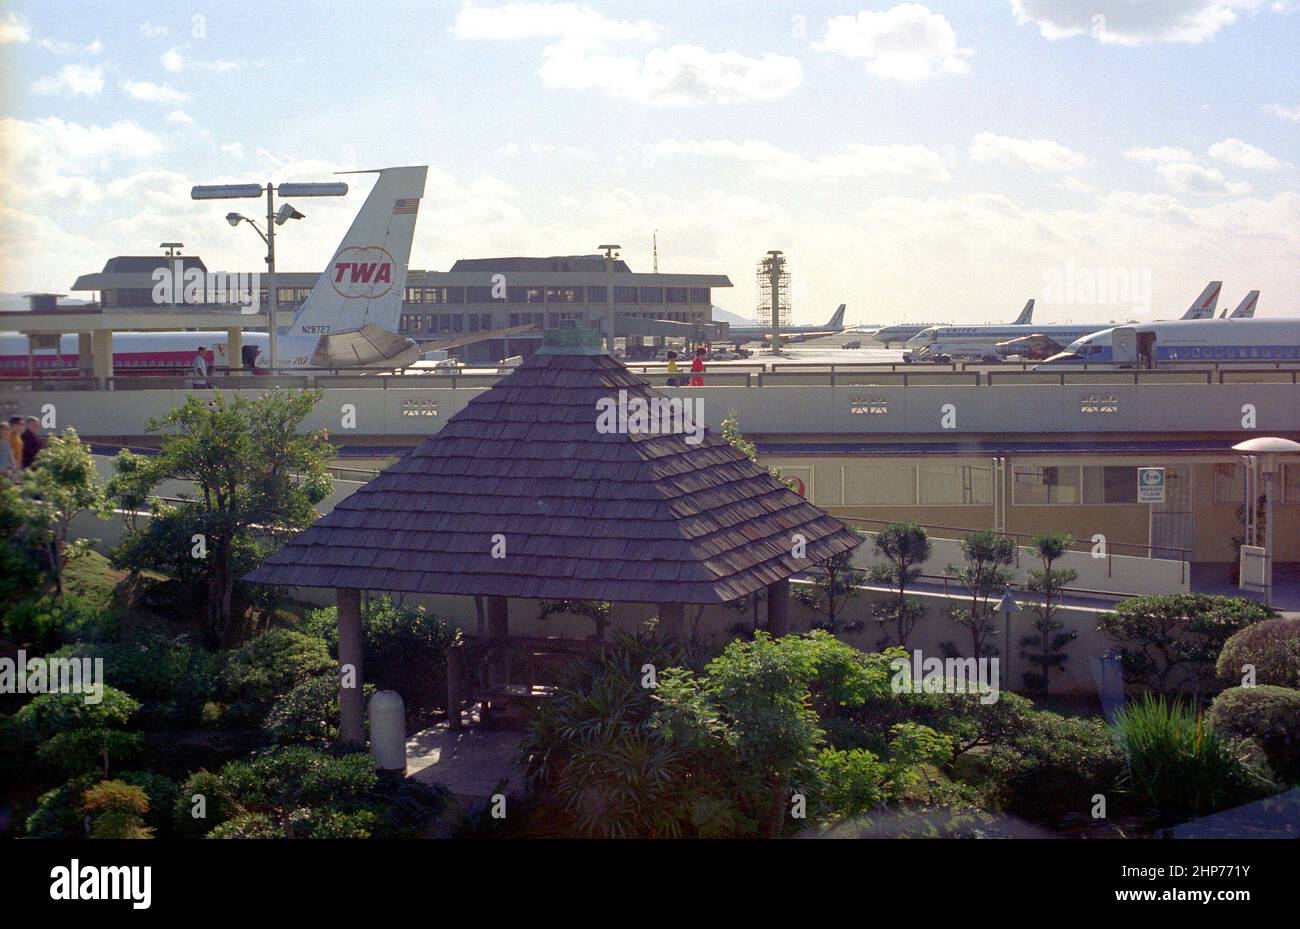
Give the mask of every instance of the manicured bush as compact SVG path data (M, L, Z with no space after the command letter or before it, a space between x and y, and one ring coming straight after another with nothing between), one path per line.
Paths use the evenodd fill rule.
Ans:
M1205 723L1192 703L1178 699L1171 701L1147 693L1141 700L1131 702L1116 714L1112 729L1126 759L1126 783L1169 820L1201 816L1249 801L1270 792L1270 782L1243 762L1238 745Z
M1263 621L1234 633L1225 643L1216 663L1216 672L1221 682L1242 685L1245 665L1253 668L1255 685L1271 685L1290 688L1300 687L1300 618L1277 618Z
M198 771L189 776L179 788L171 809L172 821L178 835L188 838L200 838L239 815L240 811L233 797L218 774L206 771ZM280 829L272 824L273 837L278 837Z
M1099 616L1098 628L1119 643L1118 653L1127 681L1147 686L1159 694L1185 689L1203 689L1213 685L1214 664L1229 637L1240 630L1276 616L1273 610L1245 598L1196 594L1179 594L1136 597L1121 601L1114 610Z
M1007 811L1033 819L1054 819L1069 813L1085 814L1089 812L1094 794L1111 792L1124 768L1124 761L1104 723L1097 720L1069 718L1045 711L1033 711L1006 741L993 747L987 757L989 780L986 790L991 800Z
M70 839L85 837L84 814L81 809L85 791L99 779L92 775L82 775L71 779L44 793L37 799L34 810L27 818L24 829L26 837L41 839Z
M170 833L172 825L171 812L176 803L179 788L176 782L165 776L152 771L132 770L117 774L115 780L144 789L149 806L144 818L145 824L155 831L156 835L162 836Z
M420 607L397 606L388 596L371 598L362 611L362 645L365 680L380 690L394 690L401 696L410 717L422 711L444 706L447 694L446 677L446 657L448 649L458 640L459 628ZM325 641L332 655L337 656L337 616L335 607L312 611L304 627L305 631Z
M302 747L274 748L248 762L232 762L221 770L221 781L240 808L246 812L266 814L280 824L284 838L297 838L295 815L307 809L317 814L330 811L353 812L364 807L377 781L373 763L368 754L357 753L336 757Z
M228 655L220 683L220 690L226 702L228 721L238 724L259 725L274 703L289 693L300 683L335 671L336 663L330 656L324 642L312 636L285 630L271 630L252 639Z
M299 684L272 706L262 725L262 730L268 740L277 744L302 744L323 746L337 739L340 715L339 699L339 683L334 675L312 677ZM366 684L362 690L366 699L376 691L372 685Z
M118 780L104 780L87 789L83 795L82 810L92 821L91 837L98 839L149 839L154 837L154 830L145 824L144 817L151 811L145 788Z
M142 729L178 728L191 726L198 723L203 705L215 691L220 665L220 658L184 637L168 637L151 634L132 639L102 644L80 643L66 646L53 653L53 657L103 659L105 682L136 697L143 704L132 722Z
M277 839L285 837L281 828L269 815L261 813L240 813L212 829L206 837L212 839Z
M38 695L14 715L15 732L25 743L36 746L36 757L70 774L97 772L107 777L112 763L122 764L139 753L140 734L123 731L140 704L127 694L105 685L98 703L89 703L83 693L50 693Z
M1218 695L1211 706L1208 719L1215 731L1229 738L1251 740L1261 748L1273 775L1287 784L1300 784L1300 690L1267 685L1231 688Z

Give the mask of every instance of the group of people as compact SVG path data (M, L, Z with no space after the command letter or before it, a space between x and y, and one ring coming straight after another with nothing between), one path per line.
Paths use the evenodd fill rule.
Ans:
M704 386L704 380L706 349L702 347L697 347L690 368L691 376L689 380L689 386ZM668 377L666 382L667 386L688 386L686 377L679 377L681 370L678 364L678 354L674 351L668 351L667 356L667 365L666 370Z
M21 471L29 468L45 445L45 439L39 434L40 422L35 416L13 415L6 421L0 420L0 474L12 481L16 481Z

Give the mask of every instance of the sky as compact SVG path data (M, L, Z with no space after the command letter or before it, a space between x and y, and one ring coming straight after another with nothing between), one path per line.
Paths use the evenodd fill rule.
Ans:
M1181 314L1210 278L1224 280L1221 309L1260 289L1259 316L1300 316L1300 83L1299 0L975 0L917 3L816 2L498 3L433 2L161 4L41 1L0 3L0 292L68 291L74 279L119 254L159 254L158 243L180 240L212 270L259 270L265 249L252 229L228 226L224 213L256 204L191 201L193 183L334 181L333 172L405 164L430 165L410 267L437 271L464 257L593 253L603 243L618 242L633 270L651 271L651 237L657 235L660 271L728 274L735 287L714 292L716 304L749 318L757 306L756 264L770 248L787 254L796 322L820 322L843 302L853 323L1009 321L1032 296L1041 322L1169 318ZM347 198L295 201L307 219L282 226L276 242L280 270L323 269L372 182L358 175Z

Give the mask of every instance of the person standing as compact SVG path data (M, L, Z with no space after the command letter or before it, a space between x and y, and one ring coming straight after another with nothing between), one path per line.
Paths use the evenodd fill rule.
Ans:
M210 386L207 381L208 367L205 353L206 349L205 346L200 345L194 358L192 367L193 377L192 387L197 388L206 388Z
M0 421L0 475L12 481L17 481L18 461L13 452L13 446L10 441L12 431L8 422Z
M14 415L8 419L9 433L8 440L11 448L16 468L22 462L23 446L22 435L24 427L24 418L20 415Z
M705 349L702 347L697 347L695 352L691 367L692 376L690 382L690 386L704 386L704 381L705 363L704 365Z
M22 449L21 464L23 469L30 468L36 457L45 447L45 440L39 435L39 421L34 415L26 418L26 428L22 434Z

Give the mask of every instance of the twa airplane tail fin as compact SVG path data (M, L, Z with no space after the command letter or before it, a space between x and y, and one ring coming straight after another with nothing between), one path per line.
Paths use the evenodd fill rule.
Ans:
M1019 315L1011 325L1028 325L1032 323L1032 319L1035 301L1032 297L1027 302Z
M378 180L306 301L301 305L287 331L288 336L323 336L316 353L335 354L327 343L339 334L379 329L395 332L398 327L417 212L425 188L427 165L345 173L378 173ZM357 345L349 345L343 354L355 354Z
M840 304L828 323L826 328L831 329L843 326L843 320L846 308L846 304Z
M1222 283L1221 281L1211 281L1192 304L1181 318L1185 320L1206 319L1213 319Z
M1260 291L1256 290L1252 290L1232 312L1228 317L1231 319L1248 319L1254 317L1255 312Z

